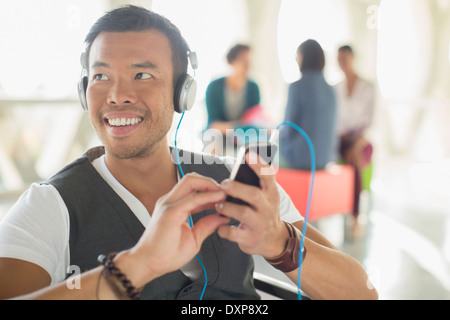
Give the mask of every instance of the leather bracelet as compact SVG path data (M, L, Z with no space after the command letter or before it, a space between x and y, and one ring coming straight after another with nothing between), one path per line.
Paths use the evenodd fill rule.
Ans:
M298 268L299 264L299 249L301 238L300 232L290 223L284 222L288 230L289 234L289 238L286 245L285 250L278 256L272 259L265 259L267 262L277 269L285 273L293 271ZM305 247L303 247L302 254L302 261L305 259L307 251Z
M104 266L103 275L108 284L118 297L122 299L140 300L140 296L141 290L137 290L131 283L127 278L114 264L113 259L117 254L115 253L107 255L100 254L97 259L100 264Z

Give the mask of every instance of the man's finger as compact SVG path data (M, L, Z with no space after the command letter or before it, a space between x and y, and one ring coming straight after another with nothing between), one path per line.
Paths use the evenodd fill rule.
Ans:
M218 230L218 234L221 238L234 242L238 244L246 244L250 243L249 237L251 233L246 229L245 225L241 224L241 226L237 227L236 226L224 225L219 226Z
M260 180L261 189L265 192L273 192L276 188L276 179L275 172L272 166L268 164L259 156L253 152L249 152L246 156L247 163L250 167L258 176Z
M210 178L199 175L200 174L189 174L184 177L172 190L168 195L166 199L170 203L178 201L186 197L191 194L198 192L219 191L221 189L218 183L214 180Z
M229 223L230 219L226 217L216 214L212 215L209 215L201 219L193 226L192 230L197 246L198 250L200 250L202 244L208 236L209 236L221 226Z
M216 204L215 208L217 212L227 217L232 218L240 222L248 225L252 225L252 223L255 219L255 214L257 214L254 209L246 205L242 205L229 202L223 202Z

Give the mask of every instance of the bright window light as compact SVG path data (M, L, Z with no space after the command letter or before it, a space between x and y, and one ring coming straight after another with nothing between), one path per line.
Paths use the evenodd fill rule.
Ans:
M425 2L405 0L398 0L394 1L382 1L380 5L379 15L380 25L378 36L378 55L377 72L380 90L383 97L389 99L409 100L420 97L427 79L430 68L430 55L429 51L431 47L429 42L432 38L431 36L428 6Z
M327 77L330 82L335 82L342 77L336 61L338 46L349 43L353 39L350 27L350 18L348 12L347 2L332 0L284 0L281 5L279 16L278 37L278 48L280 65L282 70L283 76L286 82L292 82L298 80L299 76L299 69L295 60L296 50L299 45L304 41L311 38L317 40L323 48L326 54L326 68L325 72Z
M84 38L93 22L105 11L107 0L98 1L82 0L77 1L61 0L49 0L45 1L25 0L18 1L8 0L0 2L0 37L2 41L2 58L0 62L0 85L3 90L3 95L10 98L62 98L76 95L76 86L80 73L81 66L79 58L82 51Z
M210 81L217 77L223 76L228 72L225 56L228 49L238 41L249 42L246 15L246 7L243 1L239 0L193 0L189 1L183 0L154 0L152 6L152 10L167 17L170 20L178 27L189 44L191 50L196 52L199 60L199 69L196 75L196 79L199 86L197 96L197 100L203 99L206 88Z
M244 1L240 0L153 0L152 10L168 18L179 28L191 49L197 53L199 64L199 68L195 75L198 86L197 97L197 105L187 113L180 128L179 138L177 142L179 147L199 152L203 150L203 145L200 135L206 124L207 114L204 100L207 87L212 80L223 76L227 76L229 71L225 56L230 47L238 42L248 43L247 9ZM175 115L172 129L169 133L169 143L173 144L173 138L180 115ZM192 70L187 71L192 74Z

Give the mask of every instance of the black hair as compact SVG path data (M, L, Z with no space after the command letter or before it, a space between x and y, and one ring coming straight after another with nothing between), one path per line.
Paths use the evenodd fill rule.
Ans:
M188 61L187 55L190 50L187 43L182 36L180 30L166 18L156 13L139 6L130 5L126 5L108 12L96 21L96 22L91 28L85 39L86 46L84 67L87 68L89 52L94 41L101 32L139 32L154 29L164 33L167 37L170 43L172 51L172 56L174 84L174 89L179 78L187 73Z
M297 54L302 54L302 62L300 68L301 72L311 70L322 71L325 66L325 55L323 50L319 43L315 40L309 39L304 42L299 46L297 50Z
M250 46L243 44L236 44L238 45L234 45L228 52L226 57L229 64L233 63L238 57L241 52L248 51L251 49Z
M349 45L344 45L340 47L339 47L338 51L341 52L347 52L353 54L354 54L354 52L351 46Z

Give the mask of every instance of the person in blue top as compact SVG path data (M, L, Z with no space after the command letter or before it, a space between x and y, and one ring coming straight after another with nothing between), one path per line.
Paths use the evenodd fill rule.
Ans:
M209 84L206 93L206 104L208 116L208 120L207 129L216 129L225 135L228 129L234 129L240 126L240 121L243 115L250 109L260 104L260 91L258 85L253 81L249 79L250 61L251 48L247 45L237 44L230 49L227 55L227 61L233 70L229 76L220 78L213 81Z
M325 63L325 56L323 50L318 42L310 39L302 43L297 50L297 61L302 75L301 79L293 83L289 87L287 105L285 115L285 120L296 124L306 132L314 145L316 157L316 169L322 169L330 162L335 160L337 144L336 137L337 103L334 90L327 82L323 74ZM304 170L311 170L311 161L309 148L302 136L292 128L286 127L280 131L280 166Z

